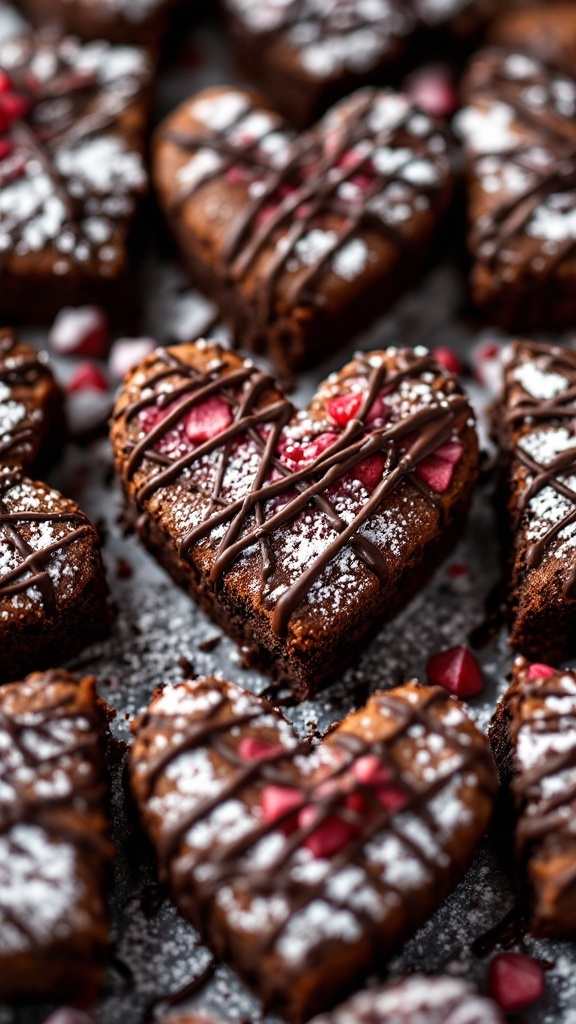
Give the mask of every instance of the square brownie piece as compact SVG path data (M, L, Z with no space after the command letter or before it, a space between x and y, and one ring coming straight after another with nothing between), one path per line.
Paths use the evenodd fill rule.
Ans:
M504 789L507 828L513 821L513 838L518 894L529 910L531 932L538 935L564 939L576 937L576 836L573 825L576 808L576 671L556 669L518 657L514 663L511 684L498 705L491 724L489 734Z
M514 648L532 659L557 663L576 651L576 432L576 352L556 346L527 341L514 342L507 352L503 395L494 417L496 434L505 462L504 488L510 537L510 586L511 642Z
M109 938L105 891L106 873L112 854L105 811L106 793L103 756L103 741L107 715L96 695L94 678L79 679L59 670L52 670L0 688L0 935L0 999L77 995L94 996L99 984Z
M132 303L127 246L137 206L147 184L143 153L152 67L146 52L132 47L115 47L103 41L85 44L50 33L28 34L0 43L0 317L6 321L49 322L63 305L94 303L106 306L120 319Z
M473 262L471 277L471 299L488 320L514 330L560 329L576 323L576 230L573 211L576 204L576 79L528 52L495 47L481 51L472 64L462 89L466 106L457 117L456 127L464 142L468 183L469 246Z

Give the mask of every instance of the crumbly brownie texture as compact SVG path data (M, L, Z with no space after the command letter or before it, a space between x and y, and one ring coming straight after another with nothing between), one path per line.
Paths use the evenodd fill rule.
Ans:
M493 22L488 33L488 41L494 45L515 48L534 54L547 63L561 69L573 77L576 64L576 7L573 0L549 0L544 4L531 5L515 10L507 11Z
M460 35L476 31L496 8L494 0L375 0L368 4L360 4L351 0L335 3L312 0L222 0L232 38L242 69L258 83L277 108L299 127L306 127L332 102L361 85L396 70L407 48L419 34L430 34L431 30L450 28Z
M504 394L495 416L496 432L506 461L508 514L510 528L511 572L509 605L512 619L511 644L528 657L557 663L576 650L576 436L574 432L574 418L576 414L576 353L559 347L522 340L512 344L506 354Z
M0 998L51 996L76 993L89 997L98 987L108 939L108 918L104 896L106 868L112 854L105 814L105 794L102 746L107 717L97 700L94 679L79 679L61 670L31 675L0 690L0 964Z
M514 665L512 684L497 707L490 731L490 738L503 781L510 784L516 813L515 847L518 866L520 895L530 906L531 930L539 935L572 939L576 934L576 836L572 827L576 808L576 672L552 669L517 658Z
M42 483L33 482L21 476L18 471L0 470L0 682L17 679L32 668L43 668L71 657L89 643L103 635L108 624L107 592L97 535L87 518L74 503Z
M177 0L18 0L18 5L32 22L42 27L53 25L61 32L75 35L86 40L107 40L117 44L132 44L158 46L166 28L167 15Z
M313 1024L504 1024L502 1013L492 1001L479 996L467 982L456 978L415 975L397 982L360 993L330 1013L314 1019Z
M156 351L129 375L113 415L112 434L116 465L141 537L168 571L234 638L258 652L262 665L303 699L354 655L372 627L397 613L401 602L417 590L452 543L463 522L477 473L478 451L472 412L455 379L442 370L425 351L394 349L359 355L321 386L307 411L297 412L268 375L216 343L202 342Z
M160 199L196 284L215 301L239 344L251 351L267 353L281 372L292 372L321 359L369 323L412 281L427 259L434 230L446 209L452 190L451 159L443 129L402 95L388 91L362 90L339 104L309 133L298 135L254 93L229 87L215 87L183 104L160 125L154 147L155 177Z
M53 458L60 446L64 432L63 395L55 381L44 357L32 347L17 340L11 331L0 329L0 465L5 467L28 466Z
M492 322L517 330L550 329L573 325L576 320L576 229L573 210L576 204L576 81L536 57L520 51L492 48L481 52L474 60L464 85L465 108L458 116L456 125L465 145L468 178L469 244L473 260L471 287L473 301Z
M77 40L40 32L0 43L0 89L8 94L10 115L0 123L0 313L6 320L49 321L62 306L93 302L120 309L130 304L127 243L138 200L147 186L142 156L152 67L144 51L100 42L82 45Z
M211 678L188 681L158 693L138 724L130 757L131 785L147 831L157 851L161 876L170 886L175 901L219 957L227 959L270 1008L294 1022L328 1006L357 983L427 919L468 866L491 815L498 780L488 746L461 706L442 690L412 683L371 697L365 708L348 716L318 747L298 741L291 727L269 703L221 680Z

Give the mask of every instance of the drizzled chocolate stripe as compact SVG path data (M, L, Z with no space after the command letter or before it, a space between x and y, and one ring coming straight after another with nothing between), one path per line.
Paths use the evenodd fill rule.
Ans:
M576 520L576 491L565 482L576 472L576 434L573 429L576 422L576 353L556 346L543 345L533 342L522 342L508 370L511 375L514 369L531 361L544 372L557 372L567 380L567 386L558 394L548 399L538 399L524 391L521 398L507 404L504 410L504 421L507 427L522 431L512 445L512 457L526 469L529 475L528 481L519 501L519 511L526 512L532 499L545 488L549 487L574 506L561 519L547 527L540 538L529 545L526 556L527 564L532 568L538 568L554 542L566 527ZM563 426L574 435L574 446L561 452L544 465L522 448L522 440L533 432L535 423L541 428ZM564 585L564 594L570 597L576 585L576 562L567 573ZM512 386L521 387L511 377Z
M11 597L35 587L39 590L47 616L57 612L57 588L48 570L51 558L56 552L65 550L81 538L92 533L92 528L86 516L80 512L37 512L12 510L7 500L11 489L23 481L21 473L0 473L0 535L20 560L17 566L0 576L0 599ZM23 536L19 526L25 523L38 524L39 530L43 525L68 523L75 528L54 541L37 549L33 548Z
M336 214L340 225L330 224L335 237L297 276L286 292L288 306L315 305L322 301L315 286L334 258L355 235L368 228L377 232L400 251L407 241L403 231L384 221L369 205L396 181L406 183L401 174L412 161L423 157L434 159L430 146L431 139L444 134L442 129L429 119L426 131L417 136L409 132L409 122L415 112L411 104L393 126L372 132L366 121L380 93L374 89L365 89L354 97L354 107L339 126L340 138L335 150L323 153L322 124L308 133L292 139L281 166L273 163L263 147L267 138L285 128L280 119L274 119L265 134L249 143L234 141L234 134L255 107L243 109L225 130L189 132L167 130L164 139L186 151L213 150L221 159L216 168L203 174L195 184L178 190L173 198L172 209L173 214L205 184L220 177L234 166L246 166L260 177L257 195L248 196L242 209L232 222L223 250L229 278L234 282L243 281L265 249L270 249L278 232L282 232L282 242L258 270L258 297L264 316L271 317L278 283L296 255L298 244L323 217ZM407 146L407 155L393 170L383 171L373 165L373 156L379 148L391 146L399 148ZM341 186L363 172L372 179L360 200L353 204L343 202L337 193ZM417 191L432 203L444 186L440 178L437 182L418 184ZM364 147L363 155L350 166L339 166L346 154L361 142ZM277 201L276 210L262 222L260 216L268 204Z
M547 198L558 193L576 192L576 140L572 119L562 115L557 105L543 104L538 106L531 101L532 89L545 90L554 97L554 84L569 81L559 70L535 57L529 60L538 66L534 73L512 78L506 68L508 60L515 57L525 58L513 49L493 49L478 59L485 62L486 68L475 67L478 81L472 85L471 100L473 104L485 99L489 105L503 104L511 110L517 126L529 133L529 138L505 150L497 146L491 151L487 147L473 160L478 166L493 157L518 168L517 180L526 175L532 183L505 196L487 217L477 219L472 228L470 238L477 260L493 270L502 260L502 252L524 234L536 210ZM555 243L554 253L545 256L550 272L562 261L576 250L576 239L566 238ZM539 145L547 147L554 156L552 167L542 168L530 158Z
M448 700L444 691L432 687L418 695L418 700L402 699L400 693L378 694L378 700L394 723L385 740L366 743L360 736L339 729L331 740L342 752L342 759L315 789L303 776L285 770L284 765L312 750L307 743L277 750L264 760L245 762L237 755L237 726L247 721L257 730L259 719L277 713L267 701L260 700L261 710L237 716L226 696L226 684L211 680L222 698L199 718L193 718L187 728L182 723L182 713L176 712L172 726L171 715L151 706L138 725L136 745L140 736L168 735L168 749L147 764L137 751L134 764L146 803L153 799L166 771L183 753L203 748L220 756L235 772L222 790L170 825L163 821L158 841L160 858L165 870L169 871L177 902L184 901L188 894L190 861L176 859L186 849L188 831L209 817L219 807L235 797L240 799L248 786L272 785L300 791L302 802L275 821L254 825L248 832L210 852L211 875L193 890L203 921L208 920L218 889L241 878L242 888L251 899L274 894L288 898L288 913L260 940L254 939L261 954L271 952L295 913L318 896L331 903L324 875L317 883L309 882L298 895L294 890L290 873L293 855L317 829L334 816L362 831L331 858L330 875L358 861L366 844L384 830L395 836L434 877L438 870L435 851L428 853L403 829L397 815L383 807L371 787L356 780L350 772L359 758L375 754L389 774L390 785L404 796L401 817L412 814L435 832L436 824L429 803L457 778L476 769L479 785L491 798L493 766L487 746L469 743L433 712ZM416 726L429 736L440 736L455 753L448 773L441 773L428 783L411 779L409 773L400 769L397 757L391 752L394 745L403 741ZM296 827L284 841L280 853L265 868L245 858L264 838L280 828L301 809L312 804L317 814L309 825ZM353 910L364 930L378 934L374 917L357 905ZM368 813L355 811L345 806L346 797L361 795L368 805ZM386 883L403 900L401 887ZM346 775L346 789L333 784ZM176 729L180 735L176 743L170 743Z
M366 375L368 385L362 406L334 443L305 468L293 473L276 455L279 437L296 412L291 402L276 391L272 379L249 364L225 373L220 365L204 375L170 352L157 350L157 359L167 365L146 382L146 396L116 412L129 422L146 409L158 404L157 386L171 376L184 379L165 395L164 402L178 400L178 406L136 443L128 441L127 478L132 479L146 458L160 468L138 487L137 502L142 507L161 488L177 482L194 490L195 483L185 473L207 454L222 452L218 475L203 522L188 532L179 543L179 556L185 559L193 547L222 525L228 527L218 547L210 575L211 586L217 587L227 571L244 552L258 546L261 553L261 593L273 570L267 539L277 530L294 520L307 505L314 504L327 518L338 533L274 605L273 628L279 636L285 636L290 619L314 583L342 549L349 544L368 569L381 579L386 577L386 560L376 545L358 531L402 482L416 482L413 473L417 465L451 438L468 407L464 396L454 391L454 382L448 379L444 382L445 400L413 412L392 425L373 430L365 420L380 390L385 386L391 392L407 379L418 380L423 374L439 372L430 356L416 357L409 349L398 352L398 371L389 373L384 365L371 366L361 353L357 355L358 373ZM165 459L153 449L189 410L216 394L229 404L234 419L228 428L180 458ZM332 507L326 492L364 459L381 452L385 460L382 479L351 522L344 522ZM222 490L234 440L247 435L259 451L260 463L249 494L234 501L225 501ZM432 489L418 479L416 487L437 510L442 506ZM265 519L266 504L275 498L284 498L282 506ZM267 436L262 428L271 428Z

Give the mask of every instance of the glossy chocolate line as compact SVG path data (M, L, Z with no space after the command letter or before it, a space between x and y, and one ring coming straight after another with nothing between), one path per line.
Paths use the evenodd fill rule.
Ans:
M181 820L170 827L163 826L160 854L165 863L175 861L169 867L177 902L185 895L189 882L190 862L186 852L186 833L227 801L240 795L247 785L279 785L302 792L302 807L312 804L317 810L315 819L286 838L281 854L264 869L244 858L262 839L283 826L298 811L296 806L275 822L256 823L249 832L213 851L210 860L214 872L194 890L206 916L218 889L240 875L251 896L291 893L290 913L260 940L262 949L272 950L291 917L308 901L322 894L324 899L330 899L324 891L325 879L307 886L298 900L291 888L289 870L292 855L318 827L337 813L339 818L363 829L359 839L351 839L332 859L331 873L335 874L356 859L373 836L386 828L411 851L426 870L436 874L438 869L435 849L429 853L399 827L394 814L382 807L366 785L356 780L344 789L333 790L330 784L350 772L357 758L374 753L390 773L390 783L405 795L406 801L398 815L414 812L434 831L436 823L428 811L430 801L455 779L473 767L490 761L488 750L480 747L473 749L450 730L432 711L435 705L446 703L444 691L432 688L423 697L422 705L409 704L390 696L382 696L383 703L396 723L386 740L367 743L355 734L337 733L327 742L342 748L343 758L317 788L306 783L305 779L280 771L279 764L312 749L308 743L280 749L269 758L245 763L236 753L238 716L226 714L226 699L218 706L226 715L226 720L214 722L212 708L204 718L192 718L189 731L197 747L206 746L236 770L215 798L207 798ZM439 734L460 756L449 773L428 784L412 783L391 753L393 745L403 740L415 724L421 726L430 734ZM179 715L170 716L152 709L146 713L140 731L167 735L170 752L163 753L164 771L181 755L180 744L169 745L176 728L170 722ZM366 815L348 811L342 804L352 792L368 797L373 820L367 822ZM259 716L279 715L267 701L262 701L262 709L253 721L257 730ZM353 910L365 927L375 930L375 922L358 907ZM151 799L160 780L152 760L153 785L146 785L147 800ZM232 743L223 742L222 730L227 726ZM401 894L391 883L388 888ZM148 783L147 765L144 774Z
M137 500L140 507L161 488L178 482L182 473L200 459L222 448L223 452L213 494L202 522L187 532L178 545L179 556L185 558L194 546L224 524L228 528L216 551L209 578L214 587L243 552L257 545L261 550L261 581L262 591L273 570L269 548L262 547L273 532L291 521L312 501L324 503L323 493L369 456L382 452L385 459L382 479L350 524L334 514L328 518L338 535L275 603L272 626L280 637L286 636L291 616L304 599L313 583L348 543L370 571L380 578L387 577L386 560L375 544L358 532L384 499L405 481L412 481L415 466L452 437L455 426L467 407L464 395L450 393L444 403L425 407L389 426L367 431L366 415L384 384L391 390L407 377L416 378L425 372L437 372L431 357L415 357L405 352L399 370L389 375L385 366L370 367L360 355L358 360L367 377L368 385L362 407L333 444L305 468L293 472L274 456L278 437L295 412L292 403L275 391L272 379L250 366L225 373L211 371L201 376L191 368L173 369L190 380L167 395L178 394L178 406L129 450L126 474L131 478L151 450L180 421L185 413L216 393L224 397L233 409L233 420L229 427L183 456L170 461L137 488ZM233 439L248 433L261 451L261 461L250 493L215 510L215 499L220 497ZM122 410L128 421L158 400L149 379L145 385L150 394ZM265 520L263 507L275 497L287 497L285 505ZM418 480L418 490L439 508L431 489ZM164 381L172 367L169 362L167 371L159 371L151 380ZM230 394L233 386L246 388L240 399ZM269 388L272 397L258 409L258 401ZM272 425L266 440L255 428ZM266 484L275 468L281 476ZM415 434L403 451L401 444Z

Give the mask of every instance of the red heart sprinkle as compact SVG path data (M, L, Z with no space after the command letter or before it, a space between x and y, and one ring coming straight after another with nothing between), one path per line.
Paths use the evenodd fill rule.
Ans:
M527 955L512 952L499 954L493 958L489 966L488 983L490 995L506 1013L518 1012L530 1006L543 995L545 988L545 979L543 969L537 961Z
M476 659L466 646L458 646L434 655L428 660L427 671L428 679L431 684L441 686L458 697L466 697L476 695L484 689L484 681L480 667Z

